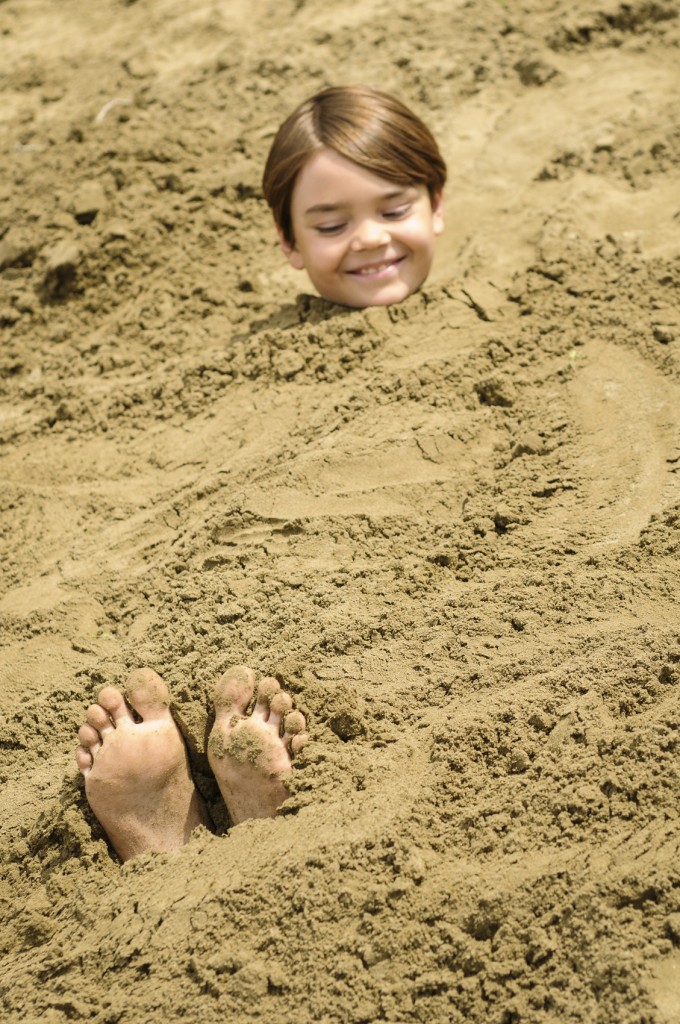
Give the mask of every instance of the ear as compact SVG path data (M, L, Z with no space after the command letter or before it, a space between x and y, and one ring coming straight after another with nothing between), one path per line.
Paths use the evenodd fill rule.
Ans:
M432 201L433 221L433 231L436 237L444 231L444 215L443 194L441 191L434 194Z
M300 270L304 270L304 263L301 255L293 244L287 241L280 226L276 224L276 228L279 238L280 246L287 258L291 266L295 269Z

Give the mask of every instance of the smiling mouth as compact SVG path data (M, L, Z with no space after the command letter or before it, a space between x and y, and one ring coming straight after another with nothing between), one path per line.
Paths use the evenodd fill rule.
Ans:
M383 261L365 266L348 272L354 276L370 278L379 276L400 264L405 258L405 256L397 258Z

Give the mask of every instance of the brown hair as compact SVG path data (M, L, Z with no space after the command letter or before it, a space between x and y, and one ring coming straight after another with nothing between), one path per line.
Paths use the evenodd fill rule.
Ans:
M446 166L433 136L421 120L396 98L368 87L347 86L328 88L302 103L281 125L270 149L263 176L263 192L286 242L294 246L290 209L292 193L299 173L311 156L326 147L380 177L401 185L423 184L427 187L431 201L442 190L446 180Z

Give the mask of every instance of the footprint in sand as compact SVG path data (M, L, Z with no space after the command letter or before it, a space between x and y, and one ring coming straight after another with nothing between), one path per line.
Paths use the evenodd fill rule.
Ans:
M193 829L199 825L211 826L208 813L193 781L185 744L170 712L170 696L165 682L152 670L147 668L134 671L126 683L126 698L116 687L104 687L79 731L76 761L84 777L87 800L117 853L123 862L144 852L172 851L186 843ZM256 686L253 671L239 666L228 671L215 686L216 722L209 741L210 761L234 825L251 817L271 817L286 797L285 774L291 770L293 756L307 741L304 716L291 710L292 700L273 679L263 679L259 685L256 704L251 717L246 714ZM283 715L286 729L281 736Z

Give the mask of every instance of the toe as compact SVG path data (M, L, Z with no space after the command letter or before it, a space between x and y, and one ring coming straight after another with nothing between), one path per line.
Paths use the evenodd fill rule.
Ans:
M93 755L98 750L101 745L101 735L99 731L90 724L86 723L79 729L78 734L79 744L84 748L92 750Z
M103 736L113 728L126 722L133 723L134 719L130 710L120 690L110 685L101 690L98 697L99 705L94 705L88 712L88 722L98 728ZM102 722L101 729L97 724L98 706L109 721L107 726Z
M88 774L92 767L93 761L93 757L90 749L80 745L76 750L75 759L79 769L84 776Z
M80 728L78 732L79 745L76 750L75 756L76 762L82 774L87 775L92 768L94 757L101 747L102 743L101 735L97 728L91 724L85 723ZM102 708L98 708L105 716L109 724L109 728L112 728L110 721Z
M295 735L291 737L288 745L292 755L298 754L304 747L307 743L309 739L308 733L304 732Z
M128 678L125 685L125 693L128 703L144 721L150 721L163 719L170 715L170 695L167 686L163 680L156 672L149 668L141 668L133 672Z
M268 724L278 731L280 730L281 722L282 718L288 714L292 708L292 700L288 693L280 690L271 697Z
M114 727L110 716L107 710L100 704L94 704L88 709L86 717L87 724L98 734L97 739L99 739L107 733L112 731Z
M274 677L265 677L258 683L256 704L252 716L253 719L267 722L270 716L271 700L280 692L280 684Z
M306 731L306 721L304 716L301 712L297 711L291 711L285 716L284 725L284 741L291 753L296 754L302 749L307 742L309 737Z
M285 730L286 734L295 735L306 731L306 721L304 716L300 711L296 710L287 714L285 718Z
M234 714L245 715L253 695L255 684L255 676L253 671L246 666L235 666L228 669L216 684L214 695L215 710L217 715L226 714L232 715Z

